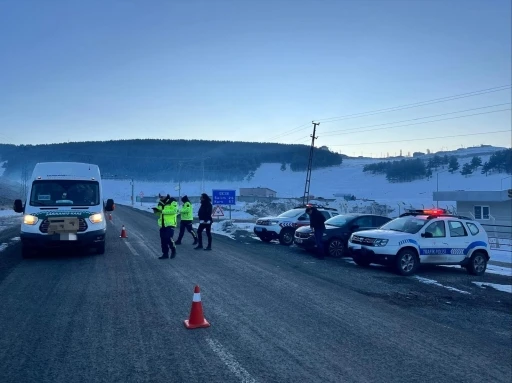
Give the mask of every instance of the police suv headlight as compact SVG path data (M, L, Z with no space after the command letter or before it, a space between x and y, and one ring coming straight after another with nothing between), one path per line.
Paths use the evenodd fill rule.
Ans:
M270 223L269 221L270 225L275 225L279 224L279 221L270 221Z
M29 225L35 225L38 221L39 220L38 217L31 215L25 215L23 220L24 224Z
M99 223L101 223L103 221L103 217L102 214L98 213L94 214L89 217L90 222L94 224Z
M375 246L379 247L386 246L388 242L388 239L376 239L373 244Z

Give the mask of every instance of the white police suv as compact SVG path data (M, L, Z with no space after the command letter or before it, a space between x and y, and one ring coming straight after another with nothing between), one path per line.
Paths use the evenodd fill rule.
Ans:
M445 265L460 265L466 268L469 273L475 275L484 275L490 256L490 247L487 233L479 223L471 218L447 214L444 209L433 209L431 210L412 210L405 213L383 225L378 229L352 233L348 243L349 252L355 263L361 266L367 266L372 263L394 266L397 272L402 275L407 276L414 274L420 264Z
M309 226L310 224L309 216L306 212L306 208L309 206L315 206L318 210L327 220L340 214L336 209L310 204L296 207L281 214L276 217L264 217L257 220L253 231L262 241L269 242L275 239L278 239L282 245L291 246L294 241L294 234L296 229L303 226Z

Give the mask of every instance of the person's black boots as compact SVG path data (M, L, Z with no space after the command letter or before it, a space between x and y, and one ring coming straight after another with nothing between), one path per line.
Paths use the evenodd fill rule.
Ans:
M208 240L208 245L204 250L210 251L212 250L211 245L211 240Z
M157 259L168 259L169 257L169 255L168 254L164 254Z
M196 233L192 232L192 235L194 239L194 241L193 245L197 245L198 243L198 238Z

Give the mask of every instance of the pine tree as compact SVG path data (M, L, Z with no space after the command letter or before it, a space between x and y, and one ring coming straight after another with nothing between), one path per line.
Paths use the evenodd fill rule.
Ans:
M481 173L486 175L486 177L491 169L491 166L490 166L489 162L485 162L482 167Z
M475 155L472 159L471 164L472 169L474 170L481 166L482 166L482 159L480 157L476 156Z
M450 173L453 173L459 169L460 167L458 160L456 156L451 156L448 169Z
M465 163L460 173L462 173L460 174L466 176L471 175L474 169L472 163Z
M282 171L286 171L287 168L285 163L282 163L281 166L280 170Z

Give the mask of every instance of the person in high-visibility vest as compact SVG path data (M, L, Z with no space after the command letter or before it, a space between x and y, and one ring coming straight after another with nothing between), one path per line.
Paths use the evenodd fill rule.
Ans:
M193 207L188 197L186 195L181 198L183 205L180 211L180 229L178 238L175 244L180 246L186 229L192 236L194 240L193 245L197 245L198 241L196 233L195 233L192 225L193 221Z
M174 231L177 225L177 215L178 205L176 199L171 197L164 191L160 191L159 196L160 200L157 206L153 208L154 213L158 216L158 223L160 230L160 234L162 255L159 259L169 259L169 249L171 250L171 254L170 258L174 258L176 255L176 247L173 239Z

